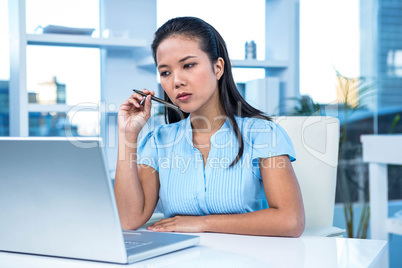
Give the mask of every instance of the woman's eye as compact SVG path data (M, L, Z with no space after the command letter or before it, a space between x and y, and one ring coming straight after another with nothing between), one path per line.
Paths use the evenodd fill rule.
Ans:
M188 63L190 64L186 64L185 63L184 68L190 68L196 65L195 63Z
M166 71L163 72L162 73L161 71L160 76L164 77L170 74L170 72Z

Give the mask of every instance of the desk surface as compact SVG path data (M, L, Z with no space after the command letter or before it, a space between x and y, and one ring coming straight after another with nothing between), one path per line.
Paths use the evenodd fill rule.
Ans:
M221 234L202 233L200 245L178 251L129 265L129 267L253 267L360 267L372 267L377 263L387 247L386 241L337 238L311 237L291 238L263 237ZM0 267L56 267L60 268L69 267L80 267L84 268L101 267L123 267L120 265L67 259L0 252Z

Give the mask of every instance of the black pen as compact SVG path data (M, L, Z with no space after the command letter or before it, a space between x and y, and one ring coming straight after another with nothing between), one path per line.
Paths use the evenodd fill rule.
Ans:
M166 101L151 95L151 100L153 100L160 103L165 105L166 106L177 110L180 109L179 106L177 106L171 103L167 102ZM148 96L149 95L141 91L134 89L133 90L133 91L145 97L146 97Z

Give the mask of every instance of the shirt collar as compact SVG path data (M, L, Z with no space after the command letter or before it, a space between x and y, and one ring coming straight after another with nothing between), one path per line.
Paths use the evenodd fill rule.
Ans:
M228 117L227 117L224 123L221 127L213 136L216 139L220 139L222 138L229 133L232 133L230 132L231 128L232 128ZM189 115L186 119L182 120L185 122L183 122L185 133L186 138L192 143L192 134L191 119L190 121L191 115ZM235 121L237 118L237 116L235 116Z

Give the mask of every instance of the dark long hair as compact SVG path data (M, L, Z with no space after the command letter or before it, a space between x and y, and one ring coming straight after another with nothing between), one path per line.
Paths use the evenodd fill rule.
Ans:
M156 52L158 47L163 40L174 35L178 36L181 35L194 38L199 42L200 49L207 54L212 64L216 63L220 56L224 61L224 72L218 82L219 94L221 104L231 124L239 143L239 153L229 167L234 165L241 159L244 149L244 144L241 132L234 116L245 117L257 117L268 120L272 119L262 112L248 104L240 94L234 81L231 68L231 63L226 46L225 42L216 29L206 22L201 19L193 17L180 17L171 19L161 26L155 33L154 39L151 46L155 62L157 65ZM174 123L188 117L190 114L171 109L165 108L165 119L166 123ZM164 97L166 101L171 102L165 92Z

